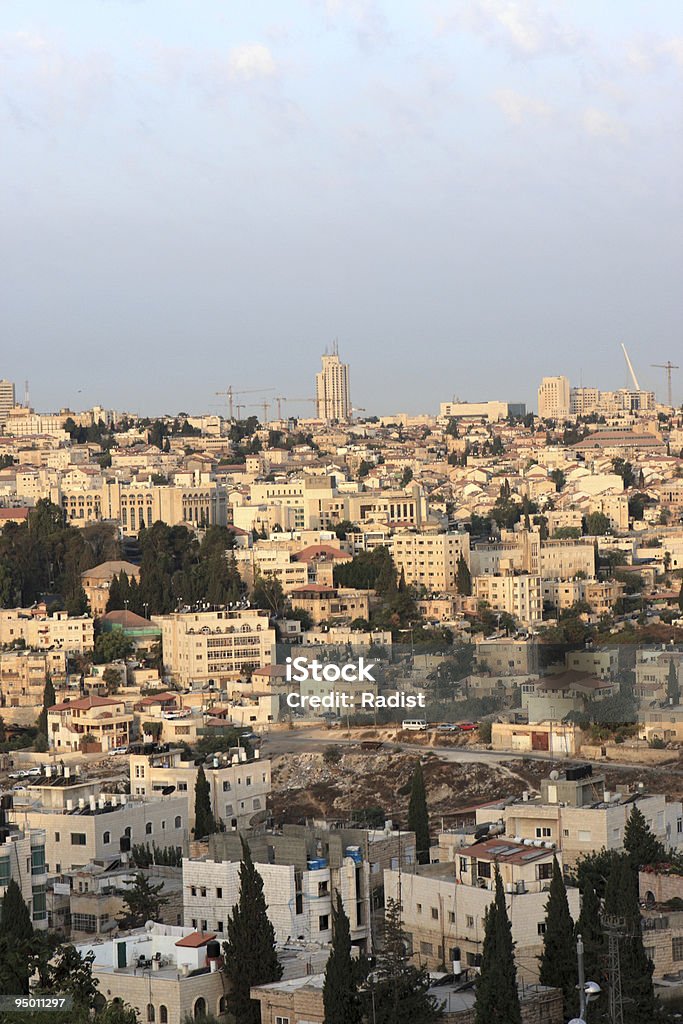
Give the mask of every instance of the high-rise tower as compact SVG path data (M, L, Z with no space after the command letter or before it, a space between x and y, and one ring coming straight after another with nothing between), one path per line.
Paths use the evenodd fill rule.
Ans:
M330 353L325 353L322 357L322 371L316 375L316 392L317 414L318 418L328 421L346 421L350 418L352 409L351 405L349 383L349 365L341 362L338 353L338 348L336 340Z

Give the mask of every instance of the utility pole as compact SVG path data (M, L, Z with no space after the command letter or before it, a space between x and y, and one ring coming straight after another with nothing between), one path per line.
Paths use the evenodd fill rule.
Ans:
M667 374L667 388L668 404L669 408L673 408L672 393L672 371L680 368L678 365L674 364L669 360L664 364L650 364L655 368L661 368L666 370Z

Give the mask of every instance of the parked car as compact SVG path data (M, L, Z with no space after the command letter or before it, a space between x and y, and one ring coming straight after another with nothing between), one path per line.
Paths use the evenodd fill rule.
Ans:
M459 729L466 732L475 731L478 727L478 723L468 722L459 723Z
M461 731L461 727L455 723L443 723L437 726L437 732L448 733L457 732Z

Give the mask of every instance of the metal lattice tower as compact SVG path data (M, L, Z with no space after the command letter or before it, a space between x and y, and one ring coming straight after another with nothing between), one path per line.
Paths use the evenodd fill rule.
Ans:
M608 976L609 980L608 1001L608 1014L609 1024L624 1024L623 1002L622 993L620 955L620 940L632 934L632 927L626 918L610 915L601 915L601 922L608 939Z

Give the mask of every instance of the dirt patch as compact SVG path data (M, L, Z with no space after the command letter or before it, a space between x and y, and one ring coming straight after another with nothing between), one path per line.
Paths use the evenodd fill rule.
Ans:
M380 807L387 817L402 825L406 823L410 786L417 758L422 761L430 813L435 824L448 823L459 809L481 802L521 795L530 783L510 765L458 763L445 762L430 752L354 752L343 753L337 764L326 763L321 753L288 754L275 759L273 771L273 812L276 823L295 822L313 816L350 819L354 811Z

